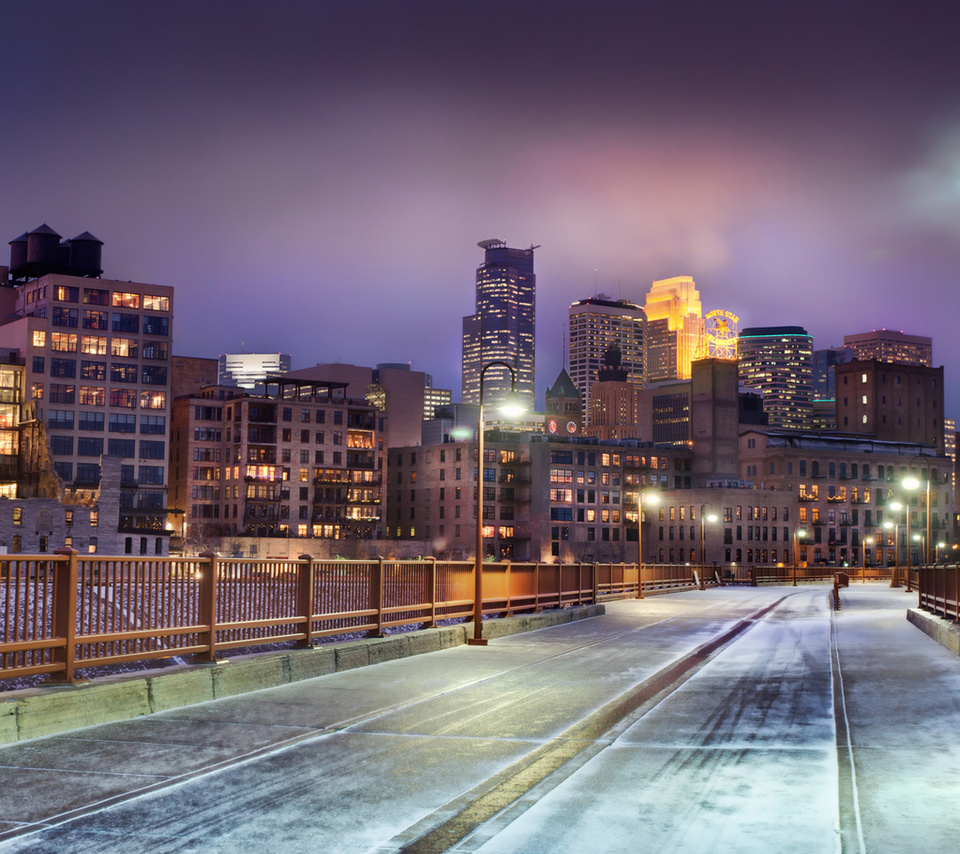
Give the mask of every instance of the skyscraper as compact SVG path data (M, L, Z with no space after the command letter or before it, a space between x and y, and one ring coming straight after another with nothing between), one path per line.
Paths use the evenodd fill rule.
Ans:
M740 383L761 394L770 428L792 430L811 430L813 414L813 356L812 337L801 327L793 326L747 328L741 331L738 342Z
M932 341L930 337L906 334L900 331L881 329L870 332L844 336L844 345L852 350L854 357L859 360L875 360L884 362L932 367Z
M687 379L691 377L692 362L704 349L704 323L700 298L693 279L687 275L654 281L646 299L644 308L647 319L647 382L674 379Z
M592 424L591 389L598 379L607 351L614 346L618 348L620 356L619 367L626 372L625 380L639 389L644 388L646 379L646 357L645 348L646 314L639 305L623 300L612 300L602 294L595 298L581 300L572 304L569 309L569 376L582 395L587 424Z
M462 399L463 403L480 404L481 371L493 361L504 361L516 370L516 390L530 409L534 407L535 288L534 255L535 246L525 249L508 248L503 240L491 239L477 244L485 253L484 263L476 271L476 310L474 314L463 318L462 357ZM502 399L510 390L510 372L496 365L483 375L485 404L490 404Z

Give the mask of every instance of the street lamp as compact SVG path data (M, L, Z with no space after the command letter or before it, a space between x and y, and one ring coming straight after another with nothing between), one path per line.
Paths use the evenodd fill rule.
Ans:
M712 524L718 522L718 516L714 513L704 516L707 505L701 503L700 508L700 572L701 584L703 581L706 561L705 554L705 526L707 522Z
M910 533L910 503L908 499L905 506L906 524L907 554L907 561L905 587L906 592L911 592L912 552L912 543ZM920 481L915 477L910 476L905 478L901 481L901 486L909 492L918 489L920 485ZM929 492L929 479L928 481L928 494Z
M525 409L516 399L516 376L514 368L506 362L498 360L484 365L480 372L477 443L478 450L477 463L476 534L474 609L474 636L466 642L471 645L487 645L488 641L482 635L483 601L482 569L483 559L483 489L484 437L483 401L484 377L487 370L494 366L506 368L509 372L511 383L510 396L500 406L501 413L508 417L517 417Z
M893 529L895 536L895 555L894 566L891 573L891 581L890 586L895 587L899 586L898 578L900 557L899 546L899 519L896 523L889 521L884 522L883 527L888 530ZM894 512L898 512L902 507L899 502L894 502L889 506Z
M935 563L939 565L939 556L941 549L945 548L946 543L942 541L938 541L936 544L936 558Z
M874 543L874 537L868 536L862 540L862 567L863 581L866 581L866 552L867 546L872 546Z
M638 571L638 598L642 598L642 537L643 515L643 505L646 504L654 505L659 503L659 496L654 493L647 494L641 489L638 495L638 519L637 523L638 535L638 561L637 565Z
M802 538L806 538L807 532L804 528L799 528L794 530L794 543L793 566L793 586L797 586L797 573L799 554L799 540Z

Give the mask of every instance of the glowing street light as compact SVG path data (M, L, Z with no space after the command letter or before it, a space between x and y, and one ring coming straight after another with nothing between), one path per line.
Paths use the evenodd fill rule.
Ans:
M899 586L898 578L900 561L899 542L899 519L896 523L889 521L884 522L883 527L888 531L893 529L895 537L895 553L894 566L891 573L891 581L890 586L895 587ZM902 505L898 502L894 502L889 505L894 512L898 512L902 509Z
M487 645L488 641L482 635L483 609L483 591L482 578L483 556L483 487L484 441L483 395L485 372L493 366L505 367L510 372L511 390L507 398L499 407L501 413L506 417L516 418L526 409L516 397L516 376L514 368L506 362L498 360L484 365L480 372L477 441L478 450L477 461L476 528L475 580L474 601L474 636L466 642L471 645Z
M705 527L707 523L713 524L717 522L719 517L714 513L704 516L705 510L708 505L702 504L700 506L700 573L701 585L703 582L706 561L705 550Z
M801 538L806 538L808 532L803 528L794 529L793 577L793 586L797 586L797 573L799 554L799 542Z
M638 572L638 583L637 598L642 598L643 589L642 584L642 538L643 516L643 506L645 503L649 505L655 505L659 503L659 496L654 493L646 493L641 489L638 495L637 507L638 509L638 519L637 523L638 535L638 560L637 564Z

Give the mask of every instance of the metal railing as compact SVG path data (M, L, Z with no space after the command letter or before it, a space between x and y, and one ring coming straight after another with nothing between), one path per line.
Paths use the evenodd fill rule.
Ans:
M937 615L955 621L960 621L960 567L956 566L937 565L920 567L918 584L919 602L920 607Z
M249 560L207 554L196 558L132 558L83 556L66 549L51 556L4 556L0 561L0 679L40 674L62 681L75 681L79 669L183 656L209 661L225 650L283 643L306 647L323 637L356 634L381 637L385 630L405 626L433 627L440 621L471 619L474 607L474 562L429 560L323 561L309 558ZM484 563L482 614L499 616L596 602L602 596L637 594L637 567L589 564Z

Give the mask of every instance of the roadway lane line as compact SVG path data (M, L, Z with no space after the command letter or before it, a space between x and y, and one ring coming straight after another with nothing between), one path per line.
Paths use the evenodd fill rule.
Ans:
M831 611L831 631L832 685L834 697L834 713L836 733L838 768L838 813L841 849L845 853L854 851L854 839L858 854L866 854L866 849L860 810L856 769L848 716L836 623L836 612Z
M484 824L519 801L532 789L571 763L581 764L611 744L617 735L653 708L708 663L716 653L733 642L793 594L788 594L739 621L725 631L600 708L465 795L447 804L374 851L401 854L442 854L453 849Z

